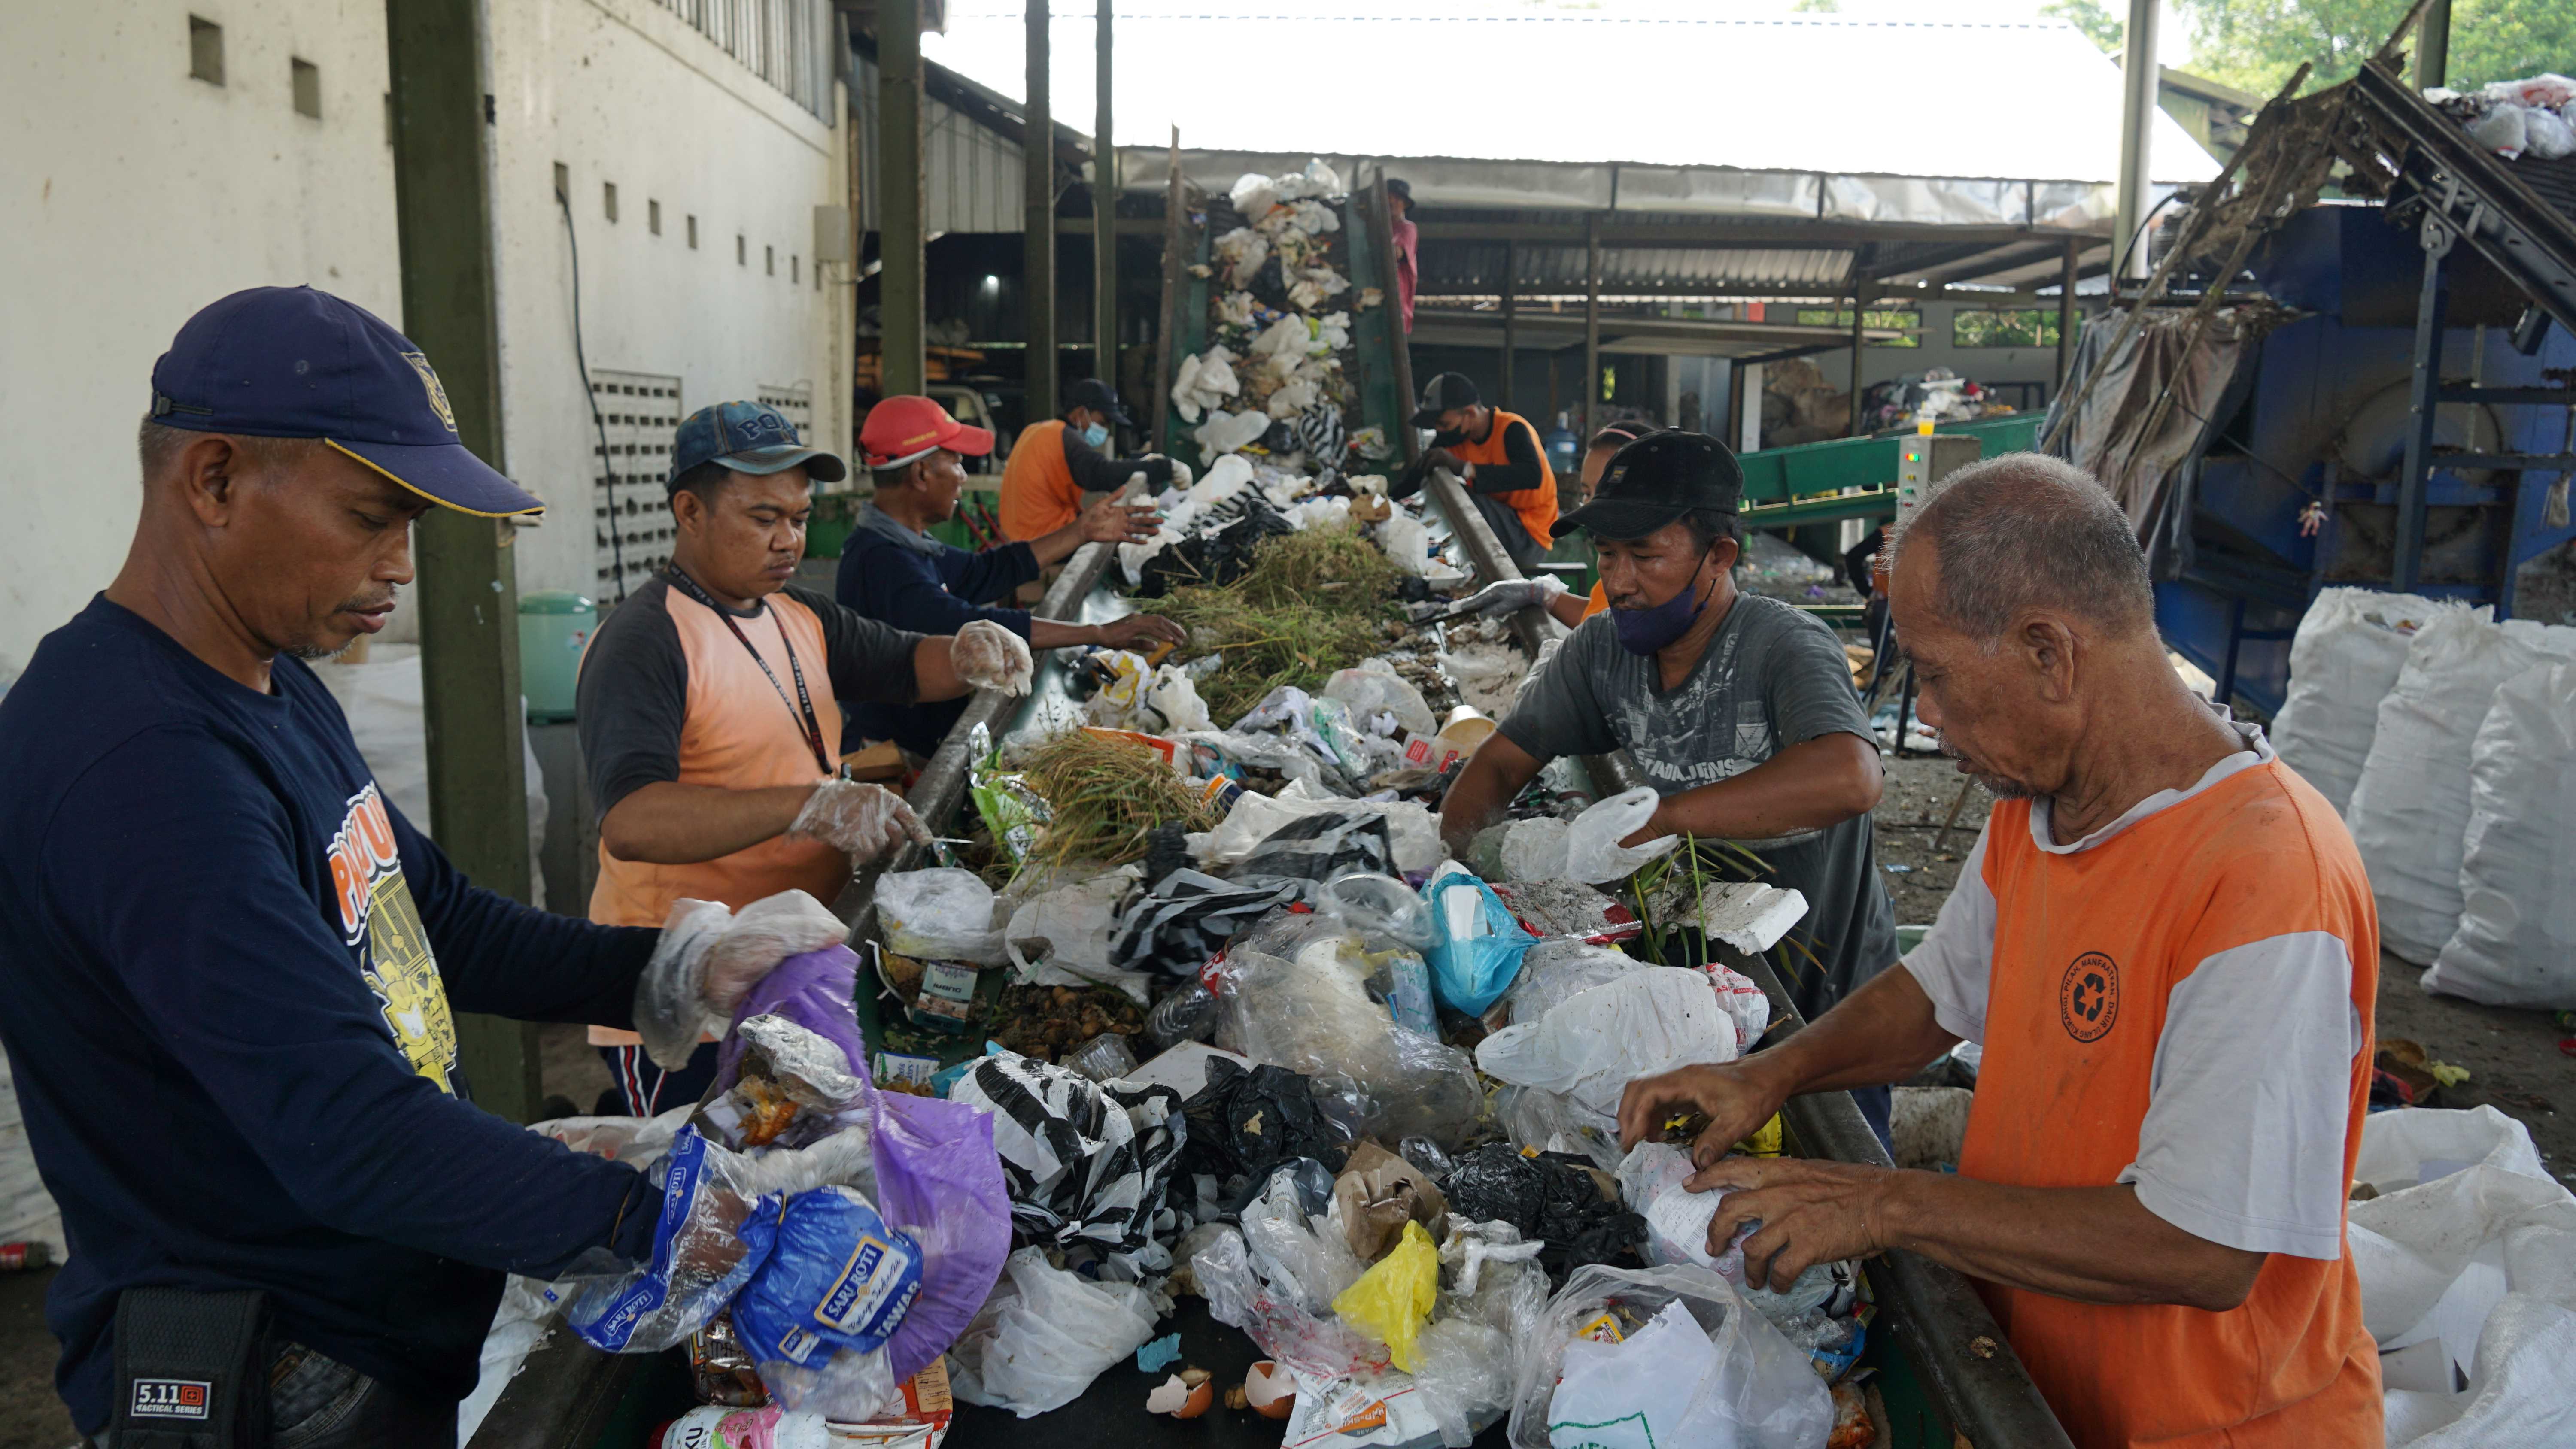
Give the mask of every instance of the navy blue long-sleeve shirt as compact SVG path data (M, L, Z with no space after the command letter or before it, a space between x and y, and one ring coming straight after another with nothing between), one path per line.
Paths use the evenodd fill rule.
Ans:
M123 1288L265 1289L280 1333L416 1393L457 1398L470 1391L505 1270L547 1277L595 1247L633 1258L649 1250L654 1194L631 1168L576 1153L472 1106L457 1060L454 1012L625 1025L637 977L659 934L538 913L473 885L381 795L334 699L305 664L280 656L264 696L217 672L148 622L101 597L46 639L0 705L0 752L12 779L0 796L0 1022L31 1147L63 1218L72 1253L49 1292L48 1321L64 1345L56 1382L83 1432L98 1432L111 1413L113 1315Z
M996 603L1041 574L1040 564L1028 542L1013 542L975 553L903 527L869 505L847 539L836 577L836 598L847 608L901 630L947 636L973 620L990 620L1028 639L1033 615L1028 610L1000 607ZM908 706L844 700L852 733L866 738L891 739L917 754L929 756L965 711L967 698Z

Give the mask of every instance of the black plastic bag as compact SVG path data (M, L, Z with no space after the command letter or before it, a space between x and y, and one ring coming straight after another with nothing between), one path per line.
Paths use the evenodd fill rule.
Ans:
M1545 1153L1529 1158L1508 1143L1490 1143L1459 1155L1447 1176L1440 1183L1452 1213L1476 1221L1509 1221L1524 1237L1545 1243L1538 1260L1559 1288L1574 1268L1594 1263L1634 1264L1645 1235L1645 1221L1606 1191L1587 1160L1573 1154Z
M1275 1168L1301 1158L1321 1162L1328 1176L1340 1173L1348 1157L1349 1135L1316 1104L1312 1078L1269 1064L1248 1069L1221 1055L1208 1060L1206 1086L1182 1105L1187 1131L1178 1170L1187 1177L1211 1180L1210 1194L1233 1212L1266 1184Z

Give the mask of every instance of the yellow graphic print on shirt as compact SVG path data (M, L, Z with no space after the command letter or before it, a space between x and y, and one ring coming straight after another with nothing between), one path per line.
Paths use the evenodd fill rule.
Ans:
M353 946L363 942L361 971L399 1048L415 1072L452 1095L457 1039L442 980L399 861L389 819L374 783L353 797L329 852L344 936Z

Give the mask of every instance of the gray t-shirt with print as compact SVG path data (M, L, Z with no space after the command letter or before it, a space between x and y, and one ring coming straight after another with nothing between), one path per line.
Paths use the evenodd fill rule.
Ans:
M1839 642L1825 624L1786 602L1742 593L1699 662L1677 689L1663 690L1655 660L1621 648L1610 615L1596 615L1574 630L1498 731L1540 759L1626 750L1658 793L1672 795L1745 773L1785 748L1837 732L1873 739ZM1789 938L1815 954L1821 973L1793 949L1787 986L1810 1019L1897 960L1892 910L1875 864L1872 817L1865 814L1829 827L1772 840L1743 842L1776 868L1779 883L1804 893L1810 912Z

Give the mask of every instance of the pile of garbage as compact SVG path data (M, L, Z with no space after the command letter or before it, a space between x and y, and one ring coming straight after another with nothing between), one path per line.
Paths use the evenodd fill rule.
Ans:
M1440 836L1436 803L1493 724L1453 667L1500 642L1499 625L1410 624L1403 607L1468 583L1445 529L1295 430L1219 448L1199 483L1161 496L1163 535L1121 553L1128 588L1148 595L1159 561L1183 557L1198 574L1162 601L1204 593L1189 643L1151 656L1104 648L1059 656L1066 691L969 740L970 817L943 829L941 863L877 878L875 939L793 960L747 1001L724 1040L725 1071L706 1105L653 1120L581 1119L542 1130L655 1171L664 1203L653 1264L530 1289L527 1306L613 1351L689 1346L705 1410L670 1431L784 1445L862 1424L867 1442L936 1445L952 1399L1037 1417L1082 1400L1104 1373L1132 1363L1145 1390L1118 1412L1265 1414L1298 1446L1463 1445L1508 1416L1513 1443L1535 1448L1625 1413L1654 1441L1817 1446L1858 1401L1828 1389L1858 1358L1873 1311L1852 1264L1821 1264L1780 1293L1747 1280L1741 1241L1709 1242L1722 1193L1689 1193L1684 1149L1659 1140L1621 1151L1615 1109L1629 1079L1749 1052L1771 1024L1763 991L1718 962L1664 959L1640 909L1751 951L1770 949L1805 912L1797 893L1676 868L1675 842L1621 847L1654 807L1650 790L1601 798L1554 766L1457 860ZM1340 414L1347 318L1317 312L1348 286L1331 261L1341 183L1323 166L1234 188L1244 226L1218 238L1228 333L1183 376L1212 427ZM1234 609L1326 612L1359 632L1302 648L1298 673L1214 625ZM1263 1356L1239 1377L1188 1362L1170 1318L1183 1311L1241 1331ZM1483 696L1507 704L1526 666L1471 671ZM1226 580L1206 568L1248 524L1258 533ZM852 991L875 996L875 1040L862 1043ZM1743 1150L1778 1152L1777 1121Z
M2438 87L2424 90L2425 99L2462 125L2472 139L2509 161L2527 154L2537 159L2556 160L2576 153L2576 80L2551 72L2526 79L2491 83L2479 90L2464 93Z

